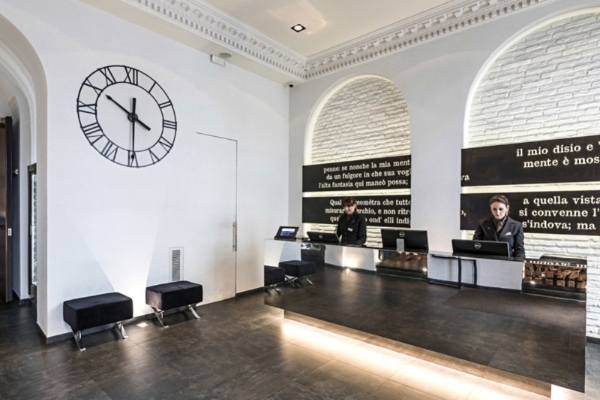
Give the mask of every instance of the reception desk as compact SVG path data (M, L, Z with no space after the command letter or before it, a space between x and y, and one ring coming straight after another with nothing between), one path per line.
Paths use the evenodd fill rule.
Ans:
M481 287L521 291L523 276L523 260L502 259L494 257L487 257L485 256L475 257L467 255L458 255L451 253L433 251L428 256L428 281L435 283L458 283Z
M461 284L459 289L458 260L453 254L432 251L428 254L408 253L365 247L353 247L296 241L278 241L265 239L264 265L277 266L280 261L301 260L315 261L317 272L309 277L314 285L280 286L281 294L266 291L264 303L284 310L286 316L301 316L358 331L377 337L414 346L440 354L469 361L484 367L516 374L539 382L561 386L583 392L585 380L585 334L586 318L585 302L527 295L519 292L523 279L522 262L477 257L477 287L470 257L460 258L462 265Z
M265 265L277 266L280 261L300 260L302 251L311 251L311 246L324 247L323 262L328 265L337 267L384 273L401 276L426 278L433 283L475 286L520 291L522 286L523 272L523 261L487 256L476 257L437 251L426 253L398 252L394 250L371 247L325 244L297 241L284 241L267 239L265 243Z

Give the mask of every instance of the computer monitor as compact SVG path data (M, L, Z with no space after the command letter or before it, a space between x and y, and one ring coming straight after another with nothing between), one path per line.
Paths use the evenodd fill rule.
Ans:
M334 233L318 232L310 231L306 232L312 243L313 242L328 243L339 244L339 240L338 236Z
M510 258L510 248L508 242L496 241L472 240L452 239L452 245L453 253L456 255L467 255L476 256L480 255L485 256L493 256L506 258Z
M299 227L283 226L281 226L278 230L276 235L273 239L282 240L296 240L296 235L298 231Z
M415 252L428 252L428 238L427 231L421 230L403 230L381 229L382 243L384 248L395 249L397 248L397 239L404 239L404 251Z

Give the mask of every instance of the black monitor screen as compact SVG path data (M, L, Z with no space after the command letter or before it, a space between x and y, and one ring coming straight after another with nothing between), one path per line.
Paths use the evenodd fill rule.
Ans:
M309 232L306 232L311 241L312 242L333 243L338 244L339 240L338 236L334 233L307 231Z
M427 231L419 230L401 230L381 229L382 243L384 248L391 248L395 249L397 245L396 239L404 239L404 251L428 252L428 240Z
M477 255L495 256L508 258L510 255L510 248L508 242L506 242L475 240L452 239L452 245L453 253L458 254L478 256Z
M290 240L295 239L299 227L281 226L278 231L275 237L275 239L288 239Z

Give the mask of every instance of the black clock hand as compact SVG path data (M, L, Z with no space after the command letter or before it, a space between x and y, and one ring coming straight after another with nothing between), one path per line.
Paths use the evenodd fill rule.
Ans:
M132 121L136 121L149 131L151 130L151 128L140 120L139 119L135 113L136 112L131 113L128 111L111 97L110 95L106 95L108 99L115 103L115 104L125 112L126 112L129 120Z
M137 116L137 115L134 114L134 119L139 123L145 128L149 131L151 130L151 128L140 120L139 119Z
M125 112L126 112L129 118L131 114L129 111L128 111L122 106L111 97L112 96L106 95L108 99L115 103L115 104Z
M133 160L135 157L135 129L136 113L135 115L136 109L136 99L134 96L133 101L132 111L130 115L131 116L130 120L132 124L132 152L131 159Z

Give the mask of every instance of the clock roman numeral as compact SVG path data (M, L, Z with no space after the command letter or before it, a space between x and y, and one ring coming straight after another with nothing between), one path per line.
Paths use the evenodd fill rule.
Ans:
M168 152L169 152L173 145L174 144L166 139L167 138L161 137L159 140L159 144L161 144L164 149Z
M95 86L88 80L90 79L86 79L86 82L85 80L84 85L92 88L96 93L96 94L100 94L102 91L102 89Z
M151 149L147 150L149 151L151 158L153 164L158 162L160 159Z
M130 167L132 166L139 167L139 165L136 152L134 151L128 151L128 158L127 156L128 162L128 166Z
M104 147L102 151L101 152L102 155L114 161L116 157L118 151L118 147L113 143L109 141Z
M78 101L78 111L83 113L94 114L96 113L96 104L86 104L79 100Z
M102 131L102 129L98 123L96 122L94 123L83 126L82 125L82 129L85 135L88 137L93 134L97 132Z
M125 67L126 75L126 77L124 81L125 82L131 83L135 85L138 85L138 81L139 71L133 68Z
M159 104L159 106L161 109L164 108L171 106L172 106L172 104L170 100L168 101L167 101L163 103Z
M163 122L163 126L164 128L173 129L177 129L177 123L174 121L164 120Z
M116 79L112 73L110 69L111 68L106 67L99 70L104 76L106 80L106 85L108 86L113 84L116 83Z

